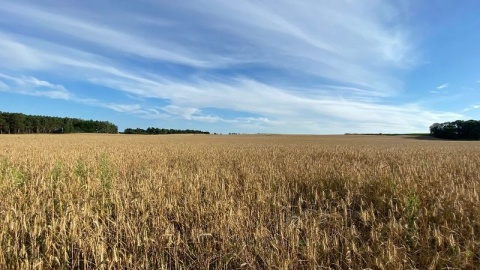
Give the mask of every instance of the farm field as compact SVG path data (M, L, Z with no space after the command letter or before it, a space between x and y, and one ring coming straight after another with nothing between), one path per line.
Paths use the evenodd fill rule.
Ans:
M0 269L121 269L330 269L476 269L480 264L480 142L459 142L423 139L411 136L384 136L188 135L173 135L161 136L72 134L68 135L0 135Z

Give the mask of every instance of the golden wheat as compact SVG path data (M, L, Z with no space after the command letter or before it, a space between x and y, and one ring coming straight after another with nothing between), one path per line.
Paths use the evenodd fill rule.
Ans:
M480 201L478 192L480 180L480 143L417 140L411 137L361 136L206 136L181 135L168 136L89 135L4 135L0 137L0 269L115 269L120 268L143 269L238 269L362 269L443 269L451 268L473 269L480 265Z

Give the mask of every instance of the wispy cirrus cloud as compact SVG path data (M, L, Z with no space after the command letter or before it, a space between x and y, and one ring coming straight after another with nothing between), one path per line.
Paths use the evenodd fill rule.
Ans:
M55 67L68 67L72 70L81 70L90 83L107 87L126 94L149 99L167 100L172 104L164 107L147 107L137 104L119 104L91 99L81 99L69 92L42 92L25 89L17 93L68 99L80 103L108 108L115 111L139 115L144 118L155 119L177 118L192 121L197 121L214 123L219 122L240 125L244 128L251 126L255 128L262 128L266 131L271 130L295 133L295 130L291 130L296 122L308 127L305 132L328 132L328 126L322 126L319 122L330 122L339 132L366 129L370 126L383 130L400 127L410 130L418 130L423 126L428 125L444 117L458 117L458 115L439 112L428 112L423 109L406 105L399 106L382 104L378 98L387 97L383 94L357 88L327 85L319 88L310 87L301 89L270 85L244 77L228 78L222 81L201 79L177 80L165 76L134 72L127 69L122 69L121 65L111 66L107 59L92 54L74 51L60 47L56 55L37 49L35 55ZM201 109L210 107L251 113L258 116L247 118L243 117L225 118L218 115L204 114ZM31 86L38 86L40 80L29 78ZM353 121L356 125L349 124L339 125L334 123L341 122L351 123ZM10 77L15 83L23 79ZM42 83L46 85L54 85L49 83Z
M35 96L42 96L54 99L71 100L73 97L72 93L68 91L61 85L53 84L49 82L35 78L30 76L14 77L1 73L0 74L0 82L3 86L0 90L5 91L21 94Z
M329 133L359 131L371 128L384 132L397 130L418 131L445 117L459 117L459 114L432 110L410 103L392 102L403 92L401 74L416 64L415 45L408 30L401 23L401 12L394 2L363 1L362 3L326 1L319 4L315 1L308 2L274 1L233 3L222 1L212 1L205 3L163 3L155 1L144 1L128 10L112 4L112 12L101 14L95 11L105 4L98 1L88 1L90 9L83 6L71 7L63 2L55 0L41 5L34 1L20 1L1 3L0 16L10 19L0 20L0 46L0 70L4 75L2 88L22 94L41 96L107 108L116 112L126 113L149 119L168 119L225 124L236 127L291 133ZM62 89L60 84L51 83L43 85L38 72L49 74L49 78L79 81L125 97L125 102L112 102L106 93L103 98L92 98L74 86ZM21 81L30 81L27 87L21 88L15 78ZM229 116L226 111L238 113Z
M156 98L169 100L171 104L160 109L165 112L185 119L198 121L204 116L211 121L221 121L234 123L237 119L224 119L213 115L202 116L202 108L232 109L242 112L250 112L265 120L262 124L273 128L294 129L294 123L308 123L312 126L319 126L318 123L325 121L352 123L375 123L379 127L386 129L391 126L407 128L409 130L418 130L422 127L438 121L445 117L453 118L462 116L457 113L450 113L430 111L413 104L404 104L400 106L390 105L379 102L367 102L363 99L349 98L339 98L335 95L327 96L319 88L318 90L322 95L313 96L300 94L287 88L277 87L243 78L238 78L227 83L212 82L208 81L187 82L151 80L139 81L112 80L106 81L97 80L96 82L131 94L144 96L148 98ZM350 130L347 123L342 130ZM359 124L357 130L361 128Z
M246 1L240 5L219 1L204 3L179 4L174 6L156 3L158 9L170 8L180 15L189 16L189 21L180 21L176 18L160 19L160 23L169 19L171 23L185 30L181 35L175 34L170 25L162 23L151 30L156 34L143 30L144 25L139 23L123 28L117 26L122 22L103 20L90 20L88 10L80 9L73 12L64 9L64 14L28 1L3 3L0 10L19 21L27 21L36 32L49 32L48 42L62 43L68 47L100 53L117 57L120 52L125 59L131 55L157 61L163 61L200 68L219 68L240 65L252 65L261 64L265 67L288 69L299 73L307 72L324 79L332 80L344 86L354 86L377 92L395 93L401 86L401 82L384 70L389 66L400 67L408 65L414 61L410 54L411 46L407 40L408 34L397 25L394 31L383 24L385 19L376 12L386 12L389 24L396 15L387 5L378 5L370 1L361 4L328 2L324 3L313 10L311 5L286 1L261 3ZM136 14L144 21L155 22L155 17L142 14ZM222 43L216 42L220 36ZM332 31L334 25L336 30Z
M46 98L70 101L82 104L107 108L118 112L137 113L145 113L139 104L123 104L119 103L103 102L96 99L79 97L64 87L63 85L51 83L45 80L41 80L35 77L27 76L15 77L0 73L0 91L14 93L24 95L44 97Z
M9 88L9 86L0 80L0 91L7 91Z
M464 112L470 111L473 110L480 109L480 105L472 105L462 110Z
M394 29L384 26L385 20L378 14L384 13L390 22L395 21L395 13L388 4L378 6L375 2L367 1L362 3L326 2L319 5L311 5L304 3L286 1L274 2L244 2L240 5L221 1L215 1L210 5L190 4L188 8L202 14L207 14L207 20L212 22L221 21L226 23L214 31L222 36L231 36L235 39L247 40L250 45L242 49L243 53L258 61L293 70L297 68L323 78L331 80L344 86L356 86L375 92L393 94L401 88L401 82L387 71L391 68L403 68L416 62L411 52L412 46L408 41L408 31L402 31L400 24Z
M204 57L199 53L194 55L189 50L183 49L183 45L176 43L170 43L164 39L154 39L146 37L137 36L134 29L129 32L122 31L106 24L97 23L82 19L77 19L78 14L61 15L44 8L42 6L33 4L23 5L16 2L7 2L0 5L0 10L20 20L28 20L31 24L32 28L42 31L52 31L56 33L55 37L61 36L74 38L78 41L67 44L71 46L78 46L78 42L86 42L90 43L87 47L94 49L114 50L126 54L130 54L139 57L188 65L198 67L214 67L221 64L226 58Z
M435 88L438 89L440 89L438 90L444 89L449 87L449 83L445 83L445 84L440 85Z
M309 127L308 132L328 132L332 124L339 132L358 131L366 131L373 127L382 130L401 127L413 131L446 117L459 117L459 114L426 111L422 108L414 105L407 105L400 107L385 104L360 102L353 99L345 99L339 100L334 97L312 96L303 97L286 89L264 85L258 82L240 78L233 82L226 84L204 81L189 84L171 81L161 83L144 79L129 81L117 81L118 85L112 85L112 80L103 84L125 92L150 98L168 99L172 104L161 107L149 107L138 104L119 104L106 102L93 99L81 99L70 93L62 86L53 84L33 78L15 78L1 74L1 78L6 78L20 85L28 87L17 93L29 95L36 95L45 97L66 99L79 103L107 108L119 112L139 115L141 118L158 119L178 118L186 120L213 123L225 123L243 126L245 128L251 127L288 133L298 133L296 124L300 123ZM255 117L237 117L225 118L218 115L204 114L203 109L209 107L242 111L259 115ZM57 93L35 89L46 86L61 92L63 96ZM322 122L331 122L331 125L321 125ZM256 89L256 93L249 92L248 89ZM255 97L255 101L247 97L248 95ZM334 124L344 122L344 125ZM268 103L270 106L261 106ZM199 98L198 93L203 93ZM18 91L14 88L10 91ZM352 125L352 121L357 124Z

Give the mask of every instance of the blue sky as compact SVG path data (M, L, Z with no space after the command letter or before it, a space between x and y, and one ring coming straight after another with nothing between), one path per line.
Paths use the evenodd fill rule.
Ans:
M192 128L216 132L332 134L350 132L427 132L432 123L463 119L480 119L480 1L380 1L376 0L354 1L282 1L226 1L88 0L82 1L66 0L22 1L0 0L0 111L106 120L116 123L121 130L128 127Z

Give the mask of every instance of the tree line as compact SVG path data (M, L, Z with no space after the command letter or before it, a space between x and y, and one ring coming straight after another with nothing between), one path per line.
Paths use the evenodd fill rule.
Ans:
M59 117L32 115L28 115L21 113L16 113L0 112L0 134L23 134L46 133L118 133L118 127L110 122L106 121L85 120L81 119L64 117L64 118Z
M435 137L444 139L461 140L480 140L480 121L476 120L466 120L468 121L461 120L457 120L457 121L441 123L435 123L430 126L430 134Z
M129 128L125 129L123 133L126 134L144 134L149 135L168 134L210 134L210 132L197 130L185 129L187 130L175 129L170 129L158 128L150 127L145 130L146 129L136 128L135 129Z

